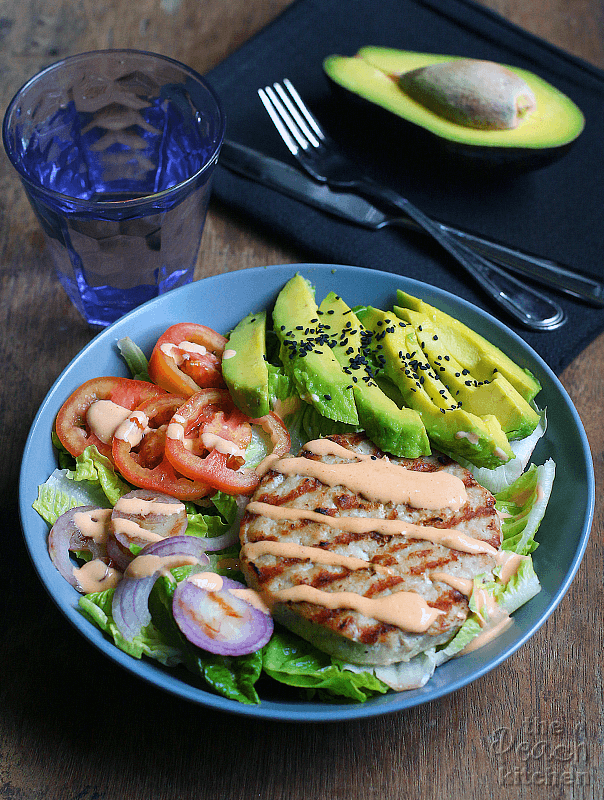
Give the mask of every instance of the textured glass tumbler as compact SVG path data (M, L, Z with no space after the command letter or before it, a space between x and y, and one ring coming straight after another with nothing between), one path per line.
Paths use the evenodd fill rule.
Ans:
M108 50L81 54L58 62L38 74L20 89L7 109L2 130L5 149L20 178L41 225L61 283L84 319L93 326L106 326L146 300L191 281L201 239L211 188L211 180L225 132L225 118L219 98L200 75L178 62L156 54L130 50Z

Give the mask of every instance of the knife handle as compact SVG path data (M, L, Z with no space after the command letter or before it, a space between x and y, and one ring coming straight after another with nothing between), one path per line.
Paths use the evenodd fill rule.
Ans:
M524 326L536 330L551 330L559 327L565 323L567 317L559 304L508 274L493 262L486 258L443 228L440 223L431 218L405 198L363 176L349 181L348 184L372 202L387 201L402 211L452 255L460 266L472 275L491 298Z
M442 223L438 223L442 229L480 254L517 273L598 306L604 306L604 285L596 279L571 270L552 260L541 258L487 239L465 232Z

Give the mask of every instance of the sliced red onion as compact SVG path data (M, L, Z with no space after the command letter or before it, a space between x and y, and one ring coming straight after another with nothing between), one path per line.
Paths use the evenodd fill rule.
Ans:
M185 506L181 501L173 497L149 490L137 489L122 496L115 505L112 514L112 520L115 534L118 541L123 545L135 544L144 547L149 541L148 533L164 538L184 534L188 523ZM119 531L119 520L126 520L129 524L127 533ZM167 505L174 506L174 513L161 513ZM144 511L140 513L132 510L141 502L144 506ZM153 508L156 504L159 513L154 513ZM136 534L140 529L140 535Z
M56 520L49 534L48 543L49 553L53 563L60 573L72 586L80 591L82 590L73 572L74 566L69 555L69 551L86 551L91 553L93 557L105 560L107 556L106 545L104 541L98 541L90 537L85 536L74 521L74 516L79 513L85 513L100 510L97 506L80 506L68 510Z
M132 641L152 619L148 607L148 601L150 593L160 573L159 569L152 575L142 578L123 578L117 586L112 599L112 615L117 628L126 640Z
M177 556L179 555L195 557L200 565L207 565L211 562L206 554L206 539L200 537L187 535L179 535L151 543L142 549L139 555L154 555L160 557Z
M106 544L107 554L112 564L114 565L123 572L127 567L134 557L131 551L117 540L114 535L110 534Z
M117 586L112 599L112 614L117 627L124 638L129 641L141 633L142 629L152 620L148 607L148 601L150 593L163 568L160 561L158 567L152 574L137 578L126 575ZM150 544L142 549L138 556L155 556L159 559L177 556L194 557L198 565L206 566L210 562L203 548L202 540L198 537L182 535L167 538Z
M273 620L269 615L232 593L231 589L247 589L244 585L230 579L222 578L222 588L216 591L207 590L189 580L182 581L175 589L172 608L175 621L183 634L191 643L205 650L219 655L234 656L249 654L257 651L270 640L273 630Z

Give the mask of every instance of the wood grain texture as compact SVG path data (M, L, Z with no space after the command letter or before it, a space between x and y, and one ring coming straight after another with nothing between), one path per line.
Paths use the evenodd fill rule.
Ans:
M529 643L496 670L451 696L410 711L363 722L309 725L247 721L195 707L147 686L102 657L68 625L49 600L34 574L19 535L16 500L19 460L34 413L59 372L92 337L52 275L37 224L3 152L0 156L0 354L4 369L0 405L1 492L3 588L0 594L0 800L215 800L329 800L423 799L562 798L601 800L604 791L602 654L603 649L602 500L598 500L592 537L580 572L559 608ZM42 67L66 55L88 49L125 46L158 51L181 60L205 73L289 5L289 0L97 0L5 0L0 8L0 99L3 109L21 84ZM604 69L604 25L600 0L483 0L485 6L568 51ZM227 209L212 203L197 265L197 277L260 265L304 260L302 254L257 232ZM585 424L600 484L604 481L603 401L604 343L603 336L588 347L561 377Z

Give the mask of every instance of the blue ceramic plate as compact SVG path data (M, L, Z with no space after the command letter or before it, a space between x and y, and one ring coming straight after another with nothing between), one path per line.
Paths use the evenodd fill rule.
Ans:
M559 381L538 355L502 324L471 305L443 291L403 277L355 267L306 264L245 270L208 278L159 297L138 308L98 335L67 367L50 390L35 419L24 452L20 483L20 514L26 543L38 574L56 604L75 627L104 654L134 674L175 695L212 708L254 717L292 721L337 721L391 713L436 699L464 686L502 663L538 630L566 593L583 556L592 520L594 497L593 467L586 437L576 410ZM77 611L79 594L58 574L47 553L47 525L32 508L39 486L57 466L50 435L56 413L69 394L86 379L106 375L129 376L116 348L116 341L127 334L149 354L156 340L168 326L183 321L202 323L225 333L247 313L267 307L290 277L299 271L315 285L318 301L333 289L350 305L365 303L391 309L398 288L427 300L475 329L536 375L544 388L537 398L541 407L547 407L549 427L532 458L539 465L551 456L558 466L550 504L537 536L540 544L534 555L534 566L542 584L542 592L515 613L513 625L495 640L475 652L442 665L423 689L384 695L363 704L336 704L264 698L259 706L247 706L209 693L183 671L169 671L150 661L138 661L120 651Z

